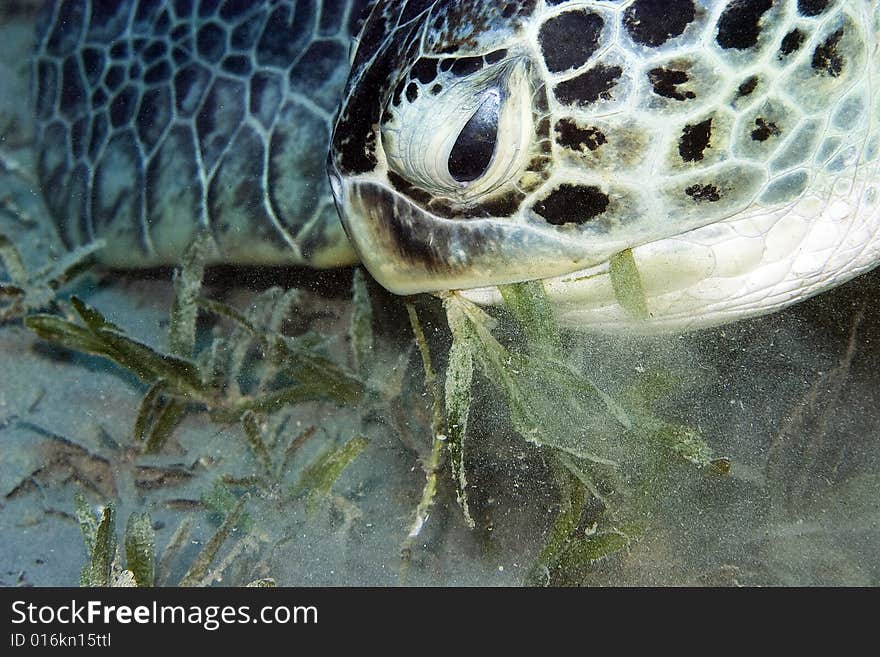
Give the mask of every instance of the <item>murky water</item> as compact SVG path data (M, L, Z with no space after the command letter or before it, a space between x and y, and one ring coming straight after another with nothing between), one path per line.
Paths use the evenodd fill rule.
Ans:
M29 10L3 18L0 78L0 232L21 252L35 304L0 325L0 581L6 585L76 585L89 558L77 515L76 496L81 495L97 519L108 503L114 505L120 542L131 513L148 513L154 536L158 583L243 584L266 577L282 585L493 584L877 585L880 581L880 437L880 330L876 321L880 276L871 273L784 312L711 330L652 338L563 333L564 360L622 406L691 432L730 469L692 464L675 451L605 421L586 426L560 402L556 420L590 451L614 456L611 470L563 467L559 451L524 439L501 388L484 372L476 371L463 459L471 529L459 502L448 461L436 470L436 495L418 519L432 455L432 398L403 301L366 280L369 304L352 302L353 271L226 269L210 271L200 294L260 320L265 335L284 335L320 358L321 377L332 367L367 384L359 397L296 400L224 416L216 409L310 378L301 372L289 381L238 321L202 308L194 350L203 366L214 348L223 403L194 398L158 445L134 434L148 384L125 367L44 341L22 323L21 315L49 310L81 325L69 300L75 294L128 337L167 354L174 293L171 271L115 272L95 268L60 291L53 310L35 272L59 261L64 251L50 226L35 179L27 85L33 27ZM436 371L443 373L452 337L439 300L425 296L414 301ZM372 348L353 349L352 316L371 309ZM513 351L518 339L510 316L490 310L503 321L494 333ZM272 287L300 289L286 313L277 313L284 299ZM223 538L206 569L193 566L217 536ZM582 487L570 473L590 470L590 486ZM0 282L14 278L9 266L0 269ZM154 428L163 406L147 415Z

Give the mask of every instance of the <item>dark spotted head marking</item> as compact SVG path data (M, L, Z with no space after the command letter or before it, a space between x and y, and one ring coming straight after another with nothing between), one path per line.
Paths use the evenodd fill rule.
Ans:
M582 10L574 10L560 13L549 18L540 27L538 38L545 63L549 71L555 73L583 66L598 49L604 21L598 14Z
M586 150L595 151L608 141L606 137L597 127L580 127L576 122L569 118L562 118L555 125L556 140L559 145L571 150L584 152Z
M712 132L712 119L711 117L699 123L686 125L682 131L678 147L679 153L683 161L688 162L696 162L703 159L705 150L710 147Z
M554 89L555 96L562 104L587 106L595 103L600 100L610 100L613 96L613 91L624 70L618 65L608 66L600 63L574 78L558 83Z
M697 183L686 188L685 193L695 201L699 203L706 202L716 202L721 200L721 196L720 192L716 186L711 184L703 184Z
M772 137L780 136L781 131L777 124L771 121L768 121L761 117L755 118L755 129L750 132L752 140L761 142L766 141Z
M624 16L624 24L628 33L635 43L651 47L657 47L662 45L672 38L680 36L694 19L696 14L695 3L691 0L637 0L626 9Z
M841 40L844 35L844 29L840 28L828 36L814 51L811 63L812 68L819 74L826 75L833 77L838 77L846 64L846 58L839 50L839 45Z
M774 0L731 0L722 13L718 21L716 41L721 48L743 50L756 46L761 32L763 15L771 8Z
M648 78L652 86L653 91L658 95L676 100L683 101L696 98L695 92L688 89L681 89L679 86L687 83L689 79L687 72L679 70L657 67L648 71Z
M741 83L737 89L737 97L745 97L751 95L755 90L758 85L759 79L757 76L753 75L747 78Z
M806 34L797 28L794 28L785 35L780 44L778 55L779 59L783 59L796 52L801 48L806 38Z
M832 0L797 0L797 11L801 16L810 17L818 16L824 13L832 3Z
M548 195L537 202L534 207L534 211L552 225L562 225L569 224L578 225L588 222L605 213L609 203L609 197L597 186L562 184L551 191Z

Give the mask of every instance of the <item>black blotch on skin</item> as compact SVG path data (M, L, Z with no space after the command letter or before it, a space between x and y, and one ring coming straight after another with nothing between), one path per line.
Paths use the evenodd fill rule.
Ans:
M388 178L394 188L422 205L427 205L431 200L432 196L427 192L413 185L406 180L394 171L388 171Z
M507 55L507 49L500 49L487 54L484 56L484 60L487 65L491 65L496 63L504 59Z
M397 198L390 190L379 186L364 186L358 190L362 203L376 209L375 218L375 228L381 236L382 243L402 261L422 268L431 273L455 271L457 258L449 251L456 227L453 222L422 222L420 213L409 203ZM474 241L469 243L469 256L480 256L482 251L494 244L498 237L490 226L483 235L486 241Z
M744 97L749 95L754 92L757 86L759 80L758 77L753 75L748 78L741 83L737 91L737 97Z
M552 162L552 158L545 155L537 155L533 156L526 167L526 171L530 172L539 173L545 171Z
M414 82L410 82L406 88L406 96L407 100L411 103L415 101L418 97L418 86Z
M695 98L696 96L693 91L688 90L682 91L676 87L687 82L690 79L686 72L677 70L657 67L648 71L648 77L653 89L654 93L664 97L682 101Z
M801 30L795 28L788 33L783 39L780 45L779 52L779 58L781 59L797 51L802 45L806 36Z
M685 189L685 193L696 201L699 202L715 202L720 200L721 196L720 192L716 186L709 184L704 185L699 183L690 186Z
M396 108L400 105L407 81L407 79L403 77L396 85L392 97L392 103Z
M594 151L607 142L605 134L595 127L581 128L572 119L563 118L558 121L555 126L556 139L557 143L566 148L576 151L583 151L587 149Z
M763 117L757 117L755 121L756 128L751 133L751 140L763 142L773 136L777 136L781 134L781 130L775 123L766 121Z
M545 138L549 137L550 127L550 119L547 117L543 117L538 123L535 128L535 134L539 137Z
M538 37L545 62L549 72L559 72L578 67L586 63L598 48L604 21L599 15L584 11L568 11L550 18L541 26Z
M668 40L682 34L695 17L695 8L692 0L636 0L626 11L624 17L624 24L631 37L635 42L652 47L657 47L663 44Z
M462 58L454 59L450 70L454 75L462 77L472 74L480 70L483 66L483 61L482 57L466 57Z
M761 29L761 20L763 16L772 6L772 0L732 0L727 6L720 17L717 25L718 29L716 41L721 48L743 50L756 46Z
M534 206L534 211L553 225L574 224L583 224L597 217L605 212L609 203L609 197L596 186L590 186L562 184L551 192Z
M584 73L570 80L561 82L553 89L557 98L561 103L587 105L591 104L600 99L611 100L610 91L615 85L622 74L622 68L618 66L607 66L599 64Z
M464 218L487 217L502 218L511 216L518 210L523 199L524 195L515 190L511 190L502 196L485 200L480 205L458 211ZM449 216L453 217L458 214L454 212Z
M828 7L830 3L829 0L798 0L797 5L798 14L808 17L813 17L822 14Z
M683 130L679 142L679 152L683 160L687 162L693 162L703 160L705 149L709 147L711 139L712 117L694 125L687 124Z
M332 140L332 151L335 164L341 173L351 175L371 171L377 163L375 154L377 134L374 128L382 119L383 104L380 98L393 83L400 60L399 52L405 52L414 41L415 22L390 31L384 19L372 12L359 37L359 46L351 68L359 75L359 82L351 88L349 97L338 117ZM390 41L385 42L390 33Z
M845 65L845 60L842 55L838 52L837 48L844 33L843 27L836 31L827 37L827 39L815 49L811 64L812 68L821 74L833 77L838 77L841 73Z
M410 74L412 78L414 78L426 85L436 78L438 70L438 60L431 58L420 58L412 67Z

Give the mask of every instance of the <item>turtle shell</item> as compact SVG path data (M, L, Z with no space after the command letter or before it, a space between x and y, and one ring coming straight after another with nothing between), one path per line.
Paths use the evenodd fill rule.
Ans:
M201 0L152 1L68 0L49 4L41 24L34 68L34 98L38 125L39 175L50 210L62 236L71 246L103 237L107 243L100 255L107 264L129 267L174 264L198 230L209 229L217 244L217 259L223 262L328 265L351 262L354 256L339 224L326 179L325 164L332 123L347 74L351 36L357 31L365 0L287 0L277 1Z

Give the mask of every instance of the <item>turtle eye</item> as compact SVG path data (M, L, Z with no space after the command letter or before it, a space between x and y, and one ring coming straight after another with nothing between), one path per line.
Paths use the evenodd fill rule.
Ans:
M469 183L481 177L488 170L496 149L500 108L500 93L496 90L489 90L477 109L461 130L450 152L448 159L448 170L452 178L459 183Z
M517 58L485 66L469 76L443 70L425 83L419 78L404 78L407 82L385 108L381 128L381 145L389 170L404 180L424 204L436 199L444 206L472 208L483 199L513 186L525 167L534 133L530 71L528 60Z

